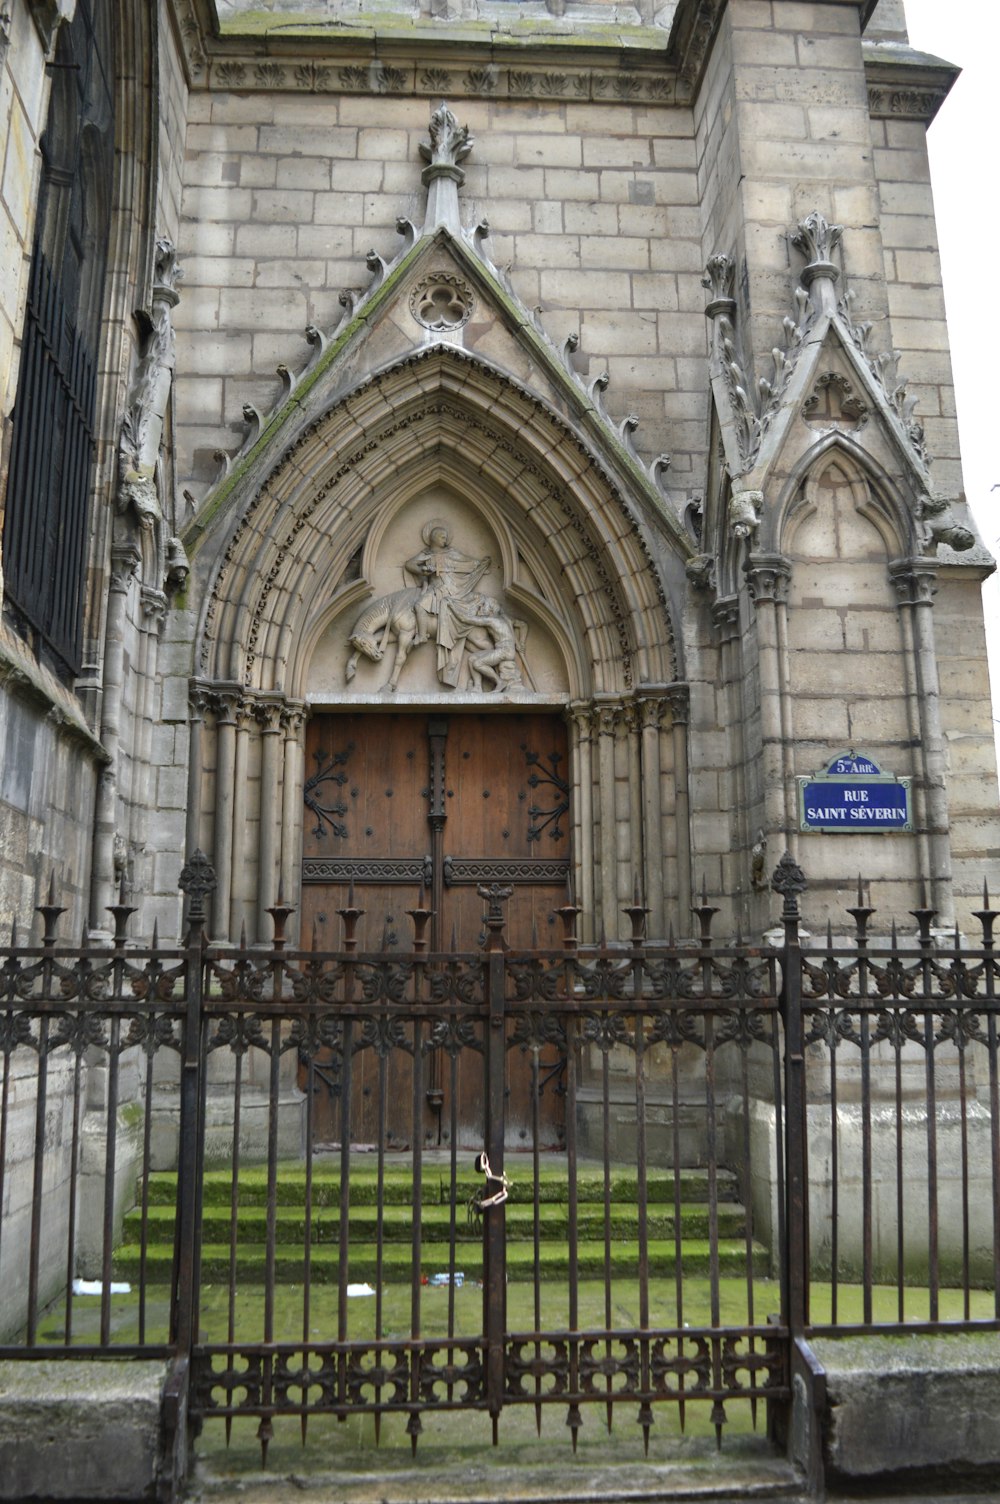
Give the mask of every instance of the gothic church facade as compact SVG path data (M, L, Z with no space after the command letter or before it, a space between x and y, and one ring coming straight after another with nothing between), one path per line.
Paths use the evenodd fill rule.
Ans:
M653 936L689 934L692 898L705 886L730 933L760 937L776 917L769 872L787 849L807 872L806 923L836 926L858 872L884 915L930 904L942 926L964 926L1000 844L980 586L993 566L965 507L924 137L956 70L909 47L900 0L667 0L662 6L582 0L344 5L228 0L7 0L0 10L3 254L0 270L3 550L0 922L29 927L54 869L71 933L101 934L123 882L139 936L179 934L181 866L200 847L216 867L210 936L266 944L279 891L304 941L334 946L349 883L363 895L369 945L405 943L405 910L429 891L438 947L477 943L483 881L511 885L511 935L541 942L568 881L582 910L583 939L623 938L623 908L640 890ZM802 789L832 787L838 758L905 789L905 819L811 822Z

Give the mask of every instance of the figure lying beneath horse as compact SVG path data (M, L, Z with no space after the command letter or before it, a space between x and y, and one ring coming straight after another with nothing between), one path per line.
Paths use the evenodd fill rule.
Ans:
M418 611L427 599L424 588L412 587L380 597L369 604L355 622L348 640L352 651L345 670L348 683L354 678L361 655L380 663L391 645L395 650L387 687L394 692L411 649L431 637L438 643L438 678L445 684L457 688L465 665L475 691L482 691L485 678L492 681L488 688L501 691L525 686L521 667L531 680L523 658L528 623L508 617L497 600L477 593L462 599L443 599L433 616L422 610L418 628Z

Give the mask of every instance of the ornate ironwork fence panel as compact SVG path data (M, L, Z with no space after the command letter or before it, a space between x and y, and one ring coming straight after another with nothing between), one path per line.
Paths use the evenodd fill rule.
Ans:
M999 969L992 941L996 916L984 891L979 949L969 948L958 934L945 940L932 930L934 911L923 907L912 912L918 933L907 947L868 936L874 909L865 903L859 886L857 905L850 910L855 926L853 954L828 944L802 951L801 977L805 1083L801 1137L814 1156L808 1169L803 1228L812 1283L807 1287L806 1324L810 1331L939 1330L970 1323L1000 1325L1000 1092L998 1088Z
M188 967L183 951L125 949L125 925L133 910L122 901L113 908L116 934L113 947L60 948L54 936L62 912L50 888L41 946L18 947L16 933L0 968L0 1351L8 1356L34 1352L167 1354L175 1349L177 1298L191 1265L182 1265L179 1242L158 1290L151 1266L151 1171L166 1169L170 1218L176 1221L183 1047ZM138 1255L127 1318L122 1324L113 1308L115 1252L121 1240L123 1210L134 1209Z
M351 1414L402 1415L414 1446L428 1413L474 1408L499 1419L509 1406L556 1407L574 1439L595 1406L607 1423L623 1404L648 1437L661 1409L701 1406L721 1438L730 1401L781 1401L788 1393L780 1284L770 1278L783 1232L773 1228L770 1255L756 1238L751 1191L749 1110L734 1141L723 1111L734 1092L748 1110L753 1076L762 1073L781 1110L779 971L774 952L712 946L709 906L701 908L702 943L682 950L644 946L642 906L632 907L633 944L583 953L572 936L576 908L563 906L563 950L507 952L502 939L504 889L483 890L489 940L483 953L435 955L425 948L429 911L415 908L412 954L356 952L356 909L344 910L345 942L339 954L287 953L281 941L270 955L214 951L207 957L201 1045L212 1096L225 1095L232 1135L217 1219L203 1205L199 1300L204 1314L207 1282L223 1292L224 1339L195 1344L193 1409L205 1419L254 1415L266 1450L275 1415ZM681 1096L706 1119L701 1222L692 1239L681 1138ZM336 1097L337 1139L332 1145L313 1142L314 1118L291 1093L297 1080L308 1103L319 1089ZM477 1072L482 1086L479 1148L462 1141L459 1081ZM304 1133L301 1199L290 1213L289 1140ZM564 1141L554 1142L545 1097L563 1097ZM779 1204L784 1196L780 1135L774 1138L772 1180ZM244 1158L255 1137L264 1160L254 1181ZM245 1244L254 1215L261 1231L255 1265ZM247 1121L257 1093L267 1119L257 1131ZM738 1184L726 1167L734 1159L748 1169ZM289 1317L288 1285L302 1297Z
M127 944L130 905L119 900L111 946L57 944L60 907L50 893L39 945L11 944L0 961L0 1348L4 1356L170 1354L190 1375L190 1413L199 1423L253 1416L265 1455L277 1416L366 1416L402 1424L414 1447L430 1415L469 1409L490 1415L497 1435L506 1409L551 1416L571 1432L624 1413L649 1439L696 1413L720 1441L739 1407L781 1406L812 1331L1000 1328L1000 1088L995 917L984 896L979 947L933 933L931 912L917 909L915 943L871 937L872 908L858 897L850 942L800 948L795 864L778 866L785 942L769 948L715 942L711 904L696 906L697 941L681 946L645 942L643 905L630 906L631 941L589 949L576 945L574 904L560 907L561 949L506 949L502 888L483 889L485 950L469 955L429 950L430 911L418 899L406 952L357 950L359 910L348 898L338 952L289 951L284 933L290 910L278 902L270 950L220 949L204 941L204 906L214 875L200 855L181 874L190 909L183 948Z

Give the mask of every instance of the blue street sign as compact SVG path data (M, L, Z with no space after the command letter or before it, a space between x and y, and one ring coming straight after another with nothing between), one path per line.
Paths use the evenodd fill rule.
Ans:
M912 828L909 778L897 778L883 771L873 758L851 751L832 758L825 772L798 778L800 829L804 832L869 832L907 831Z

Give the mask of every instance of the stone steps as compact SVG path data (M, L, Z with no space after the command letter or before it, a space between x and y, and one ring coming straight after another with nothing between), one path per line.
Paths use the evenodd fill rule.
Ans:
M540 1165L538 1176L538 1275L541 1280L635 1276L639 1258L636 1172L613 1169L605 1180L603 1167L587 1162L577 1173L577 1239L574 1257L570 1255L568 1185L564 1158ZM380 1189L376 1158L367 1156L351 1165L349 1280L407 1284L412 1276L412 1166L400 1157L384 1166ZM240 1283L261 1283L266 1275L267 1168L254 1166L240 1170L236 1199L235 1256L231 1255L233 1220L231 1173L207 1170L203 1181L202 1276L207 1281L229 1281L231 1270ZM647 1252L651 1277L673 1276L678 1261L687 1276L708 1276L712 1266L708 1175L698 1168L673 1171L657 1168L647 1175ZM421 1168L421 1272L428 1273L456 1268L470 1281L482 1278L482 1233L479 1219L469 1215L467 1203L483 1185L482 1176L460 1170L452 1187L450 1162L432 1160ZM315 1164L309 1187L312 1211L308 1220L310 1279L318 1284L335 1283L339 1276L340 1196L339 1159ZM279 1165L275 1183L275 1278L290 1284L304 1280L307 1176L303 1164ZM504 1228L508 1279L530 1281L535 1271L535 1214L532 1165L514 1158L509 1171L512 1181ZM172 1264L177 1176L159 1172L150 1176L147 1191L145 1278L153 1283L168 1280ZM720 1275L744 1275L748 1257L744 1212L730 1171L717 1176L716 1251ZM142 1214L137 1206L125 1217L123 1242L115 1254L115 1278L137 1280L141 1264ZM748 1252L755 1273L767 1273L767 1250L754 1242ZM381 1194L381 1267L377 1245Z

